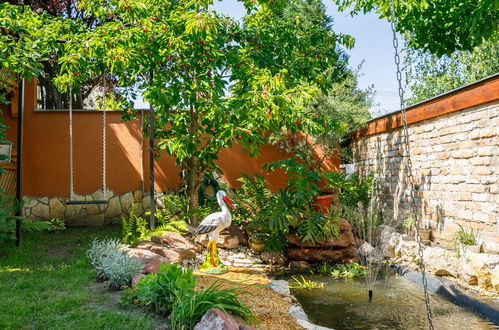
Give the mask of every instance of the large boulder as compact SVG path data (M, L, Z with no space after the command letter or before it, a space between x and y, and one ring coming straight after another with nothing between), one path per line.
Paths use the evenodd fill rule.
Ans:
M401 260L409 263L418 264L420 260L419 253L419 244L414 239L414 238L408 235L401 235L399 239L398 243L395 248L395 256Z
M171 247L187 249L197 252L201 252L205 249L199 244L191 241L180 233L172 232L167 232L160 236L155 236L151 237L151 241L155 243L162 244Z
M396 254L395 250L400 241L402 235L400 233L394 232L382 232L380 241L381 243L381 247L383 255L387 257L392 258L396 257Z
M357 250L355 246L351 246L343 249L328 249L306 248L300 248L288 247L287 251L288 259L293 260L302 260L312 262L340 262L351 261L351 258L355 258L357 254Z
M458 277L458 266L459 262L455 251L451 251L437 246L434 247L429 247L425 248L424 253L424 260L426 267L426 269L436 275L443 276L447 276Z
M466 252L460 257L459 264L459 269L458 271L461 278L469 284L476 284L485 289L492 290L497 284L497 274L499 263L499 255L495 254Z
M159 268L161 265L165 263L169 263L168 259L161 256L156 256L146 261L146 262L143 268L143 272L147 274L152 273L157 273L159 272Z
M160 244L155 243L151 242L142 242L135 248L147 250L164 257L167 258L170 263L174 263L175 262L179 263L183 260L190 259L196 259L196 253L191 250L182 248L178 248L166 247Z
M217 308L209 309L193 329L195 330L256 330L256 328L250 327L245 325L242 320L221 310Z

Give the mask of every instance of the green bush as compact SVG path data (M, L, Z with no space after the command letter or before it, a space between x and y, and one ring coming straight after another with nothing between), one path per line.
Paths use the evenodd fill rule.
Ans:
M87 252L87 256L96 274L97 279L105 281L109 281L111 287L120 288L123 286L130 286L131 282L132 276L138 273L142 270L143 265L138 259L128 256L126 252L127 245L120 243L118 239L99 240L95 239L91 244L90 248Z
M357 207L359 203L363 205L363 207L367 208L370 202L373 190L374 174L372 173L363 180L360 179L357 173L350 175L340 172L330 171L321 173L322 178L325 179L329 187L337 190L340 203L345 206L352 207Z
M209 309L213 308L217 308L240 317L251 324L255 323L255 317L251 310L237 298L243 293L233 289L220 289L220 285L216 283L207 288L197 291L194 290L196 283L196 277L192 275L192 269L182 269L175 263L171 265L164 263L159 268L159 272L155 274L150 274L138 282L135 289L124 293L122 304L128 305L133 304L152 307L158 313L164 315L169 315L169 326L173 329L192 329L194 326Z

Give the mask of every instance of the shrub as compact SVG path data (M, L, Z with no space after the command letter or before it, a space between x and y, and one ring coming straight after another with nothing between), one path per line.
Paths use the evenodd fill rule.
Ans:
M159 272L155 274L150 274L138 282L135 289L131 292L124 292L125 297L121 302L126 305L133 303L153 308L158 313L165 315L169 315L169 324L172 329L192 329L202 316L211 308L217 308L236 315L253 324L255 319L254 315L248 307L237 298L242 293L233 289L220 289L220 285L216 283L207 288L197 291L194 290L196 283L196 278L192 273L192 269L182 269L175 263L171 265L164 263L159 268Z
M87 256L96 274L97 279L110 282L110 287L119 288L123 286L129 286L131 283L132 276L140 272L143 266L141 262L137 259L129 256L125 253L128 246L121 243L116 239L100 240L95 239L92 243L90 248L87 252Z

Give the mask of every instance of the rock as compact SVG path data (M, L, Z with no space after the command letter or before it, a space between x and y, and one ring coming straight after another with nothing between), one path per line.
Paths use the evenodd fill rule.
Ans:
M396 232L392 232L384 233L382 232L380 241L383 255L387 257L392 258L396 257L395 249L399 242L402 235Z
M269 284L271 289L277 293L284 296L288 296L290 295L290 291L288 282L284 280L270 280Z
M415 241L413 237L406 235L401 235L398 243L395 248L395 256L399 258L403 261L416 264L419 263L420 258L419 257L419 244Z
M151 259L151 258L159 256L159 255L148 250L135 248L131 248L127 250L127 254L132 257L134 257L138 259L144 263Z
M495 266L491 273L491 284L494 291L499 292L499 265L498 265L496 266Z
M168 232L159 237L151 237L151 241L161 244L167 245L167 246L180 248L187 249L197 252L201 252L205 249L201 245L190 241L184 236L179 233L172 232Z
M190 250L181 248L176 248L166 247L160 244L149 242L141 242L137 245L137 249L142 249L147 250L164 257L167 258L170 263L179 262L186 259L196 259L196 253Z
M169 263L169 261L165 258L160 256L156 256L148 260L145 265L143 269L145 273L155 273L159 272L159 267L164 263Z
M120 201L122 209L122 211L124 214L128 214L129 211L134 200L134 197L132 192L128 192L120 196Z
M337 249L333 250L329 249L305 248L296 248L288 247L287 251L288 259L293 260L302 260L312 262L326 262L328 261L341 262L345 259L354 258L357 254L357 250L355 246L351 246L344 249Z
M289 268L300 269L306 269L310 267L310 264L306 261L299 261L293 260L289 262L288 266Z
M237 237L235 237L228 235L223 235L221 233L216 242L218 248L230 249L234 249L238 247L239 245L239 241ZM209 240L206 234L200 242L205 248L208 244Z
M140 274L136 274L132 277L131 286L133 289L140 280L141 279L145 277L146 277L146 275L141 273Z
M56 198L52 198L49 203L50 211L50 218L55 218L62 219L64 218L65 210L65 206Z
M492 282L492 278L497 278L497 274L493 274L496 272L499 265L499 255L495 254L466 252L465 254L461 256L459 264L459 276L469 284L477 284L481 287L487 290L491 290L495 286Z
M274 251L265 251L261 253L260 257L262 261L269 264L276 265L282 267L286 264L286 259L284 255L282 253Z
M256 330L256 328L250 327L244 324L240 319L229 314L217 308L209 309L193 329L195 330Z
M104 221L104 215L102 214L96 214L98 215L94 215L88 216L83 219L84 221L84 225L87 226L93 226L98 227L103 225Z
M308 320L308 318L307 316L301 307L302 306L296 305L291 307L290 307L288 311L290 315L292 315L295 319L300 320Z
M231 237L235 237L238 239L238 243L239 245L248 246L248 238L246 234L236 225L232 225L222 231L221 234L230 236Z
M291 307L288 311L289 314L293 316L300 325L304 328L308 330L332 330L332 329L312 324L308 319L307 315L306 315L301 307L297 305Z
M343 219L342 219L337 223L340 229L340 231L351 231L352 229L352 228L351 224L347 221Z
M443 276L447 276L458 277L458 266L459 262L455 252L436 246L434 247L429 247L425 248L424 253L424 258L426 269L436 275Z
M109 199L109 200L107 208L105 213L105 217L115 217L121 215L122 213L120 202L119 198L116 196Z
M151 251L156 253L167 258L171 263L177 262L177 263L187 259L195 259L196 257L196 253L192 251L187 249L175 248L166 248L162 247L160 248L155 247Z
M285 236L287 241L297 246L302 247L340 247L345 248L349 246L354 244L354 237L352 231L340 231L340 237L331 241L318 241L314 243L307 241L302 241L302 239L299 235L295 234L288 234Z
M373 253L374 249L374 247L370 244L368 242L364 242L358 249L358 254L361 255L365 256L369 256Z
M50 220L50 210L48 205L42 203L38 203L37 205L32 208L32 215L33 215L43 220Z

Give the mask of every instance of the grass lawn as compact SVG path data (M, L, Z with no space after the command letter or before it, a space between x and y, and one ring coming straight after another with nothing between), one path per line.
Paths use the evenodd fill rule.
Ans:
M95 282L85 254L93 237L119 237L120 227L105 227L103 228L71 228L61 232L25 235L22 244L18 249L13 242L0 246L0 329L17 329L21 328L52 329L144 329L164 327L165 320L141 312L121 308L118 303L120 293L110 291L101 283Z

